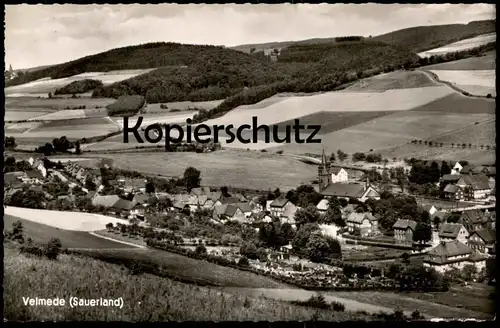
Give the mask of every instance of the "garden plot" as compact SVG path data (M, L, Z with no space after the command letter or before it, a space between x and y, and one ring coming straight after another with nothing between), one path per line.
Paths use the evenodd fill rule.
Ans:
M110 222L114 224L119 223L128 224L128 220L124 220L97 214L78 212L43 210L7 206L5 209L5 214L46 225L62 229L74 231L91 231L102 230L105 225Z
M462 51L475 48L486 44L491 43L496 41L496 33L491 33L482 35L467 39L452 43L448 45L419 53L418 55L421 57L429 57L435 55L440 55L453 52Z
M452 83L458 88L472 94L485 96L488 94L496 95L495 83L496 75L494 70L432 70L431 72L437 75L440 80Z
M451 89L445 86L438 87L430 87L394 90L388 90L384 92L370 93L365 92L361 93L347 92L329 92L310 96L296 97L289 97L282 101L261 109L244 109L236 108L220 118L209 120L204 123L210 124L228 125L232 124L237 127L244 124L252 124L252 117L258 117L258 124L263 124L270 125L300 117L320 112L377 111L394 111L409 110L423 105L441 98L453 92Z

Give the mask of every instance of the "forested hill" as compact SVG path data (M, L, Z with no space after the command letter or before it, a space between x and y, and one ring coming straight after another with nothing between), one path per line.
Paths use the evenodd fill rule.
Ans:
M474 21L467 24L454 24L446 25L424 26L409 28L393 32L371 38L374 41L378 41L386 43L404 46L415 52L420 52L443 46L454 42L484 34L492 33L496 31L496 20L485 20L483 21Z
M145 96L149 103L190 100L201 101L227 98L241 92L244 86L257 87L296 80L298 89L306 91L328 91L349 80L348 76L360 77L371 70L382 71L386 69L395 69L418 61L418 56L404 48L371 41L355 41L351 42L296 46L290 47L284 50L277 63L256 59L257 57L222 48L218 56L207 51L198 54L199 58L186 67L166 67L94 90L93 97L117 97L123 95L139 94ZM235 56L236 52L242 56Z
M218 46L202 45L187 45L175 43L165 43L151 43L120 48L89 56L65 63L22 74L18 77L9 81L6 86L11 86L21 84L48 77L53 79L66 77L87 72L103 72L115 70L142 69L177 66L200 67L206 64L217 70L221 65L226 66L235 73L238 65L244 66L244 70L255 70L255 75L264 72L268 75L272 76L275 70L272 66L261 59L230 49Z
M373 41L379 41L392 44L405 46L415 52L425 51L468 38L474 37L483 34L491 33L496 31L495 24L495 20L484 20L482 21L475 21L465 24L436 25L415 27L404 29L373 37L364 36ZM336 38L319 38L296 41L273 42L257 44L246 44L233 47L233 49L248 53L252 50L256 52L268 49L281 49L296 45L304 45L336 42Z

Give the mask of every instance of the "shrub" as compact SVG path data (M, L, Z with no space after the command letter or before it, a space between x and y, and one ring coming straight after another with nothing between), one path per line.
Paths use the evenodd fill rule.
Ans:
M108 114L110 116L131 116L135 114L144 106L145 102L145 97L138 95L133 95L131 96L122 96L117 99L114 103L107 106Z
M198 254L207 254L207 250L205 246L201 244L200 243L197 247L196 245L195 253Z
M57 259L57 257L61 251L62 246L61 241L57 238L53 238L55 237L51 238L47 245L46 252L47 259L48 258L53 260Z
M240 266L249 266L249 262L247 258L245 257L243 257L239 259L238 264Z
M344 312L345 310L345 305L339 302L333 301L331 304L332 309L337 312Z

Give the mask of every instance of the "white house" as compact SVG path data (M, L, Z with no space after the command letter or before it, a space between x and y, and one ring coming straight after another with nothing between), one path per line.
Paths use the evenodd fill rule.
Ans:
M425 205L427 206L423 206L423 209L428 212L431 217L437 212L437 208L433 205Z
M342 168L334 167L333 166L330 170L331 176L331 183L344 183L348 182L348 174L346 170Z
M461 171L463 168L463 166L458 162L456 162L455 166L452 168L451 173L453 175L459 175Z
M470 199L483 199L488 197L492 193L492 189L489 182L489 178L483 174L472 175L474 174L469 174L467 175L463 175L457 183L457 186L464 189L465 198Z
M269 205L269 210L272 216L280 218L283 217L292 215L294 216L296 209L297 209L295 205L288 200L286 199L274 199Z
M317 205L316 207L319 213L321 214L325 214L328 208L328 199L322 199Z

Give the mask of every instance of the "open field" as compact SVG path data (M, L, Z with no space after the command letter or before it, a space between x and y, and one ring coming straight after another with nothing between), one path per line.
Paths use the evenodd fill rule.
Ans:
M115 102L115 99L109 98L65 98L61 97L47 98L21 97L9 97L7 94L6 101L6 106L7 110L17 110L22 111L26 110L31 111L36 111L40 110L47 111L53 110L51 111L63 110L67 107L82 106L86 106L87 109L98 107L103 108L112 103Z
M237 127L244 124L251 124L253 116L258 117L258 124L263 124L270 125L323 111L334 112L365 111L398 111L409 110L426 104L441 98L453 92L448 86L438 86L436 87L430 87L392 90L388 90L382 93L378 92L371 93L365 92L356 93L354 92L330 92L308 96L296 97L290 97L261 109L242 109L236 108L220 118L209 120L205 123L210 125L212 124L227 125L232 124Z
M496 33L490 33L488 34L480 35L475 37L463 40L449 44L445 46L426 51L418 54L421 57L429 57L433 55L440 55L448 53L466 50L478 47L486 44L491 43L496 41Z
M190 110L200 110L202 109L209 110L216 107L221 104L225 100L221 100L205 101L194 102L190 101L172 102L162 103L167 106L167 109L160 108L161 104L157 103L158 104L148 104L145 110L146 113L151 112L149 113L158 112L168 112L171 110L189 111Z
M406 309L417 309L421 312L434 317L445 318L473 318L487 320L492 320L494 315L494 301L488 297L494 291L494 287L486 286L480 286L480 292L471 295L467 287L452 287L452 291L441 293L418 293L414 292L408 293L379 292L375 291L371 292L335 292L336 296L391 308L400 307Z
M10 97L21 96L26 96L32 94L36 94L36 96L41 93L47 94L72 82L85 79L92 79L101 80L105 86L107 85L134 77L135 76L149 72L154 69L146 69L142 70L128 70L104 72L90 72L72 76L71 77L56 79L51 79L48 77L20 85L5 88L5 95Z
M186 124L186 120L193 117L198 111L188 111L190 112L158 113L151 113L139 114L128 118L128 124L129 128L133 128L136 124L139 117L142 117L141 127L145 128L149 125L157 123L162 124L181 124L179 123ZM124 125L124 119L121 117L113 117L112 119L117 123L122 126Z
M485 122L479 122L476 124L454 131L438 136L428 139L431 141L440 143L444 143L448 145L455 144L461 144L466 143L467 145L470 143L475 146L480 145L488 145L492 146L496 144L496 127L495 129L496 120L492 120Z
M434 70L430 72L437 75L440 80L449 82L456 86L457 88L475 95L486 96L487 94L496 95L495 82L495 69L491 70Z
M96 109L82 109L66 110L62 110L44 115L32 118L32 120L57 121L56 120L78 119L106 117L107 115L107 108L98 108Z
M318 320L329 321L362 320L371 320L368 315L346 312L321 311L265 298L260 296L250 297L246 293L232 292L224 292L210 288L193 286L146 274L140 275L132 275L119 266L109 264L83 257L63 255L56 261L32 258L17 254L17 250L5 249L4 301L4 318L10 321L40 321L81 320L104 321L218 321L228 320L237 321L282 321L287 320L308 321L316 315ZM65 298L68 302L70 296L91 299L123 297L123 309L93 307L73 309L69 306L61 307L25 307L22 301L22 296L36 296Z
M7 127L6 131L9 135L14 137L22 143L37 144L41 145L42 143L51 142L54 138L64 136L71 140L103 135L119 130L119 127L107 118L103 117L95 117L93 118L89 118L47 121L41 124L37 123L27 123L30 124L39 124L39 125L31 127L23 132L15 133L10 133L11 128ZM19 123L13 125L17 129L25 123Z
M17 121L33 119L37 119L40 117L45 116L45 114L48 114L52 112L48 111L32 111L12 110L6 110L4 113L4 120L7 121Z
M434 81L420 71L396 71L394 72L386 73L363 79L356 82L341 92L346 92L350 91L355 92L380 92L397 89L405 89L426 87L439 86L440 84Z
M425 69L430 70L455 70L453 71L462 70L496 70L496 52L491 52L479 57L473 57L450 62L443 63L426 66L425 65Z
M114 224L119 223L128 224L128 221L98 214L79 212L55 211L24 208L8 206L5 209L5 214L57 228L74 231L89 231L102 230L105 225L110 222Z
M256 288L260 287L269 288L281 288L290 287L286 285L269 278L252 273L218 265L209 262L201 261L177 254L155 249L142 249L137 248L122 250L118 249L110 250L103 249L99 250L82 251L82 254L96 254L99 258L122 259L138 259L161 266L169 276L192 282L227 287L243 287Z
M320 112L301 117L300 117L299 121L301 125L308 125L321 124L321 129L320 134L325 134L347 128L373 120L389 114L394 114L394 111L369 111L365 112L361 111L352 111L350 112ZM294 126L294 119L276 124L280 132L286 131L286 126ZM290 128L293 134L295 132Z
M10 230L12 229L12 223L18 220L22 222L23 228L23 233L25 238L30 237L36 244L46 244L52 237L59 238L63 248L79 248L102 249L131 248L132 247L121 243L112 241L92 235L87 232L66 230L28 220L22 219L9 215L4 215L4 228ZM66 220L72 220L69 216Z
M187 167L192 166L201 171L202 185L240 187L254 189L274 189L278 187L283 190L292 189L303 183L307 184L316 178L317 172L316 166L305 164L293 159L275 154L236 150L221 150L211 153L178 152L170 153L161 152L149 153L127 153L95 155L86 155L86 157L99 157L113 159L113 166L124 169L133 170L150 174L159 174L167 176L181 176Z
M460 148L447 146L441 147L430 147L426 145L414 144L406 144L382 149L375 150L384 157L390 158L394 157L403 158L409 158L441 160L453 161L466 160L477 165L484 164L494 164L496 161L496 156L494 150L487 151L476 148Z
M341 149L346 152L350 153L359 152L366 152L371 149L376 150L392 147L407 143L414 139L420 139L424 140L440 134L467 126L474 122L490 120L494 118L494 114L471 114L465 115L457 113L451 113L436 111L405 111L383 116L376 119L341 130L325 134L321 136L322 144L302 144L292 143L275 148L283 150L286 153L318 153L324 148L326 152L330 153ZM388 158L402 156L395 155Z
M496 114L495 99L477 98L471 98L458 93L454 93L428 104L413 109L412 111L422 111L426 112L437 111L451 113L474 114L487 113L492 114Z
M24 122L20 123L6 123L4 132L6 135L15 134L19 134L36 128L44 124L41 122Z

